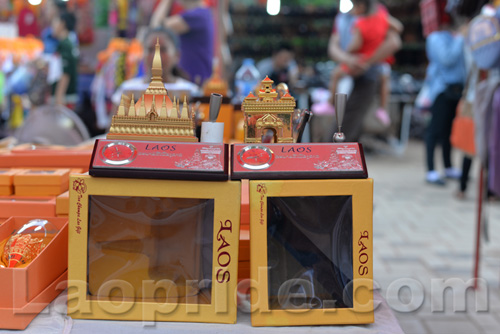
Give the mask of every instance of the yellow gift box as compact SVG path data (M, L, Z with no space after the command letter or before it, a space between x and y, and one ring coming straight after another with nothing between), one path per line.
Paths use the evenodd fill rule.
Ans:
M92 319L235 323L237 310L235 297L237 280L240 207L240 182L207 182L104 178L97 178L86 175L72 175L70 179L68 295L68 314L73 318Z
M252 326L283 326L373 323L372 213L373 207L373 181L369 179L344 180L296 180L250 181L250 227Z

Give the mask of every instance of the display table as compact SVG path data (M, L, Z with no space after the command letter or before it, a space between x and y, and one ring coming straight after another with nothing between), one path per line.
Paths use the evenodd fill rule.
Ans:
M355 334L396 333L404 333L399 325L395 316L383 298L378 292L374 292L375 316L375 323L369 325L347 326L278 327L252 327L250 321L250 314L238 312L238 323L233 325L221 324L193 323L158 322L120 321L88 320L74 320L66 315L66 291L59 296L50 305L35 318L24 332L40 334L51 333L67 333L76 334L99 333L108 333L112 334L119 333L150 333L154 332L190 333L194 332L205 333L218 333L231 331L241 333L265 332L282 333L350 333ZM2 331L6 333L19 333L22 331Z

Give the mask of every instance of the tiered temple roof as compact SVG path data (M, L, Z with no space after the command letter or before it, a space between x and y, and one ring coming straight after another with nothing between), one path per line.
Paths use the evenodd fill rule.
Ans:
M133 95L130 97L123 95L116 115L113 116L110 130L106 137L110 139L146 140L157 141L171 141L194 142L198 141L194 131L195 131L194 113L189 111L187 102L185 97L181 108L180 101L175 99L173 101L169 98L168 93L164 86L162 78L162 67L160 55L160 46L157 40L155 53L152 66L152 78L150 84L140 99L136 103L133 99Z

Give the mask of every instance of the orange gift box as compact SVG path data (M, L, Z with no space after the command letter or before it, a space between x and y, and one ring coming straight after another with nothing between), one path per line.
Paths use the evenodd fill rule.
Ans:
M7 196L0 196L0 218L7 218L15 216L34 216L55 217L56 213L56 202L55 197L29 197Z
M25 146L14 148L13 150L5 152L0 152L0 167L6 168L19 166L34 167L44 167L48 168L52 167L65 168L80 168L87 169L90 163L92 152L92 148L50 149L42 149L38 148L34 150L29 149Z
M250 241L251 263L250 276L252 280L251 301L251 326L287 326L365 324L374 322L373 275L373 179L321 179L317 180L260 180L250 181Z
M69 191L67 191L56 197L56 215L59 216L68 216L69 212Z
M0 268L0 313L0 328L7 329L25 329L29 324L60 292L66 288L66 283L60 283L67 279L67 268L68 220L63 218L23 217L12 217L0 226L0 241L4 240L10 236L12 232L19 229L30 220L40 218L49 220L59 231L56 235L43 250L30 264L23 268Z
M93 319L236 323L236 292L238 269L240 201L240 182L208 182L109 178L84 175L72 175L70 191L69 262L68 315L76 319ZM209 286L200 285L208 280L212 282ZM121 296L115 293L123 287Z
M14 190L13 185L13 176L19 171L15 169L0 169L0 196L5 196L12 195Z
M14 180L15 194L22 196L56 196L68 190L70 169L30 169L28 170L22 170L14 176Z

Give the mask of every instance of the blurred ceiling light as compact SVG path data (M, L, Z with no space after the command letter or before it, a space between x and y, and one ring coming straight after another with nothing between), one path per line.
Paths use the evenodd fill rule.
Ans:
M280 0L267 0L267 7L266 7L268 15L274 15L272 16L279 14L281 5Z
M36 6L41 4L42 0L28 0L29 4L32 5Z
M349 12L353 7L351 0L340 0L340 4L339 8L340 12L345 13Z

